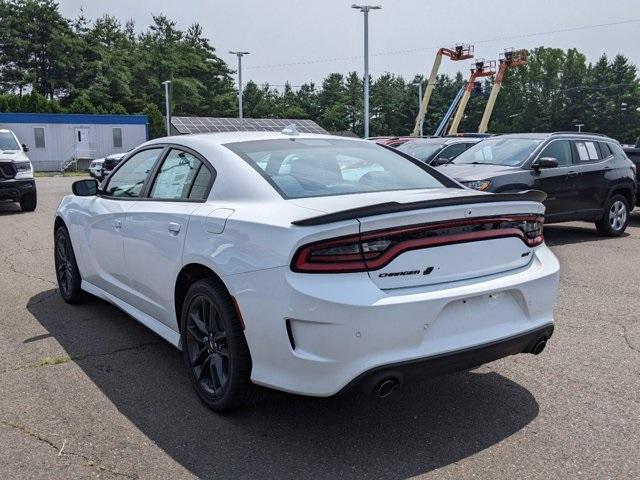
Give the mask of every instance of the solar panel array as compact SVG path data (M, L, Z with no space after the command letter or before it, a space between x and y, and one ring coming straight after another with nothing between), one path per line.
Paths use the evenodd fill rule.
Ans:
M293 119L259 119L245 118L242 124L238 118L198 117L172 117L172 126L176 129L179 134L209 133L214 132L253 131L274 131L278 132L292 124L294 124L299 132L304 133L308 133L327 134L328 132L311 120Z

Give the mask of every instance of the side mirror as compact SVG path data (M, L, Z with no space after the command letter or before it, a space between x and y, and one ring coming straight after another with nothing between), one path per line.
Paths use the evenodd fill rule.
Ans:
M450 162L450 159L445 157L436 157L431 163L432 166L440 166L446 164Z
M531 167L535 170L554 168L558 167L558 159L551 157L543 157L539 158L532 163Z
M29 152L29 147L25 144L21 144L23 152Z
M72 184L72 191L74 195L83 197L94 196L98 193L98 182L93 179L86 179L77 181Z

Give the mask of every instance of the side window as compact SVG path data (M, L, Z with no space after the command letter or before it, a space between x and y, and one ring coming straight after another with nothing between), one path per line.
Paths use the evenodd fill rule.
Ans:
M156 177L150 194L150 198L166 200L205 200L208 194L208 189L212 178L210 169L194 156L189 153L172 148L164 161Z
M122 148L122 128L117 127L119 128L113 128L112 132L113 134L113 147L116 148Z
M556 141L552 141L540 154L537 158L549 157L557 159L559 168L571 165L572 161L572 153L570 141L566 140L558 140Z
M451 160L455 158L463 152L467 150L472 144L470 143L457 143L449 146L444 149L438 156Z
M35 148L44 149L45 147L45 129L42 127L35 127L34 130L34 140Z
M112 174L106 187L104 192L106 196L129 198L135 198L139 197L146 180L148 176L162 152L164 148L155 148L141 151L135 154L125 161L125 163Z
M578 163L598 161L600 159L599 156L596 144L592 141L573 141L578 155Z
M600 142L599 144L603 159L609 157L613 155L613 152L610 147L608 143L604 142Z

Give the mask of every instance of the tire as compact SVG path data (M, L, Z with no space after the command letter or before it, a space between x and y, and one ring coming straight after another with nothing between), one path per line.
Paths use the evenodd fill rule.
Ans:
M81 276L76 261L70 237L66 226L59 226L55 232L54 239L54 256L58 289L64 301L70 304L77 304L83 300L83 293L81 289Z
M629 223L629 213L630 213L628 201L623 195L617 194L611 197L605 205L603 218L595 223L597 231L602 235L613 237L617 237L623 234Z
M239 320L231 298L224 287L212 279L196 281L189 289L185 299L181 315L183 359L193 386L201 400L212 410L220 413L235 410L245 405L253 392L253 386L250 380L251 368L251 359L249 349Z
M37 204L37 193L35 189L31 192L27 193L21 197L20 202L19 201L22 211L26 212L30 212L35 211Z

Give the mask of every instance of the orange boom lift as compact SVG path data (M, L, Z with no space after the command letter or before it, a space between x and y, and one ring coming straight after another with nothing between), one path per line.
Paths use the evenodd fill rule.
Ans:
M458 44L453 49L443 48L439 49L436 56L427 84L416 120L414 129L411 136L418 137L421 130L420 128L424 121L430 99L437 80L437 74L440 67L443 55L454 61L464 60L473 58L474 54L474 46L465 44Z
M476 80L480 78L492 76L496 74L496 60L487 61L483 59L478 59L471 70L471 74L469 80L466 85L465 90L449 130L450 135L458 133L458 129L464 114L467 104L476 84Z
M486 133L488 129L488 125L493 111L498 94L501 88L505 73L508 68L512 68L524 66L527 64L527 56L528 52L525 50L520 50L516 51L512 48L505 50L503 54L501 54L499 61L500 64L493 87L490 94L478 131L478 133Z

